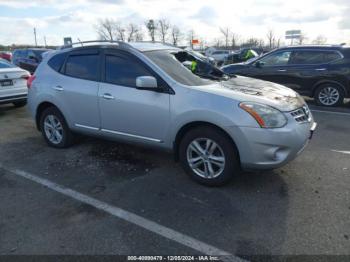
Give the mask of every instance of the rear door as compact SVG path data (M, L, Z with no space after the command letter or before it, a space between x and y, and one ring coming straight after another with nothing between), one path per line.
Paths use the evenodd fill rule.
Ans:
M342 56L339 52L330 50L304 49L296 49L293 53L290 60L289 64L288 73L288 79L287 86L297 91L301 94L306 95L312 95L312 90L315 84L322 80L328 79L329 80L337 80L335 76L335 78L329 70L329 64L330 62L338 60L342 58Z
M65 63L63 67L59 69L61 74L55 74L54 77L50 77L51 81L51 90L56 100L60 102L60 107L64 112L65 115L70 121L74 128L96 131L100 128L99 120L98 97L98 92L100 77L100 51L97 49L89 49L87 50L74 51L65 56ZM63 56L66 54L58 54Z
M133 55L128 53L116 50L106 51L104 61L103 83L100 84L99 95L99 101L101 116L101 121L102 131L119 138L137 140L141 142L145 142L158 143L164 141L165 135L168 130L170 121L169 103L170 97L169 93L165 92L158 92L150 90L141 90L136 88L136 78L140 76L153 76L157 78L158 86L162 86L162 80L147 66L143 62Z

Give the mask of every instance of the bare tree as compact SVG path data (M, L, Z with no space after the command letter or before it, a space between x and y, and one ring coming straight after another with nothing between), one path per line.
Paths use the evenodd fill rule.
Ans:
M230 37L231 39L231 45L232 49L236 48L238 45L238 44L240 37L238 34L234 33L232 33Z
M158 29L162 42L165 43L166 41L166 37L167 39L168 32L170 28L170 22L165 19L160 19L158 22Z
M139 26L133 23L130 23L127 28L127 40L128 42L135 41L136 39L136 37L140 30Z
M195 33L193 29L192 28L189 32L188 30L188 39L191 49L193 49L193 41L195 38Z
M112 41L116 39L115 35L116 21L112 19L107 19L109 18L102 20L104 19L99 20L97 25L96 28L97 34L98 34L100 39L103 40L110 40Z
M126 37L125 36L126 30L122 24L120 23L116 23L115 28L117 35L117 39L121 41L125 41Z
M173 27L172 25L171 32L171 36L173 45L177 46L178 44L179 38L180 40L181 34L180 30L175 24Z
M300 37L297 43L297 44L301 45L306 43L304 42L306 42L308 38L306 34L302 33L301 33Z
M268 45L269 49L273 49L275 46L276 39L274 31L271 29L267 32L266 36L268 40Z
M225 47L227 48L229 44L230 32L229 28L227 27L223 28L220 28L220 32L222 33L224 37Z
M326 37L322 35L318 35L312 42L314 44L321 45L326 44L327 40L327 39Z
M146 27L151 38L152 42L156 41L155 40L155 33L157 28L156 24L153 19L150 19L150 20L146 22Z
M143 36L144 38L143 31L141 29L135 34L135 41L143 41Z

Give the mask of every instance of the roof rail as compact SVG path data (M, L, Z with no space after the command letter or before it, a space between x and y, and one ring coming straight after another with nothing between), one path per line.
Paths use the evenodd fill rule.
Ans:
M173 45L173 44L160 41L136 41L133 43L151 43L162 44L168 46L179 48L178 46Z
M59 49L74 48L75 45L81 45L83 48L84 44L102 43L106 43L117 44L122 47L126 47L131 48L133 47L127 43L123 42L123 41L105 40L92 40L88 41L81 41L73 43L67 45L63 45L59 47Z

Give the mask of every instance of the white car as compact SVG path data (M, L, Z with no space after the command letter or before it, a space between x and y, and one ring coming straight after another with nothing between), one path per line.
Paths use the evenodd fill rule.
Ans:
M0 59L0 104L13 103L16 107L20 107L26 105L27 93L27 80L30 76L29 72L18 67L14 65L3 59Z
M219 62L223 62L227 56L231 53L229 50L219 50L215 51L209 56L215 59L215 61Z

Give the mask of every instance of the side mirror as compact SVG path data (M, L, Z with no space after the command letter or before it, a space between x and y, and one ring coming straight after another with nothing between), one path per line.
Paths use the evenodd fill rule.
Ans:
M157 90L158 88L157 81L155 77L149 76L141 76L136 78L136 85L137 89L146 90Z
M262 68L264 64L264 62L258 61L255 63L255 66L258 68Z

